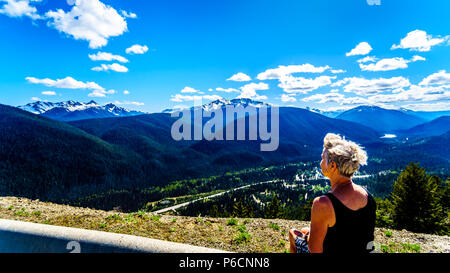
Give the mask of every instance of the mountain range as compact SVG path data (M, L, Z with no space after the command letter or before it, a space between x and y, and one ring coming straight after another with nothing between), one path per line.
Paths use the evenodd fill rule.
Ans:
M380 107L374 106L361 106L348 110L338 115L336 118L339 119L350 121L366 125L380 133L389 133L398 130L402 130L407 129L412 127L426 122L426 120L417 116L408 114L402 111L397 110L385 109Z
M342 114L346 119L332 118L305 109L290 107L279 107L279 148L271 152L261 152L260 145L263 141L209 141L205 140L175 141L171 135L171 126L177 119L166 113L147 114L136 112L127 116L121 116L120 111L112 117L104 117L101 111L99 119L92 110L105 110L107 105L99 107L95 102L83 103L71 102L50 104L41 102L18 108L0 104L0 194L20 196L58 202L76 202L80 197L93 196L113 190L136 189L166 184L171 181L219 174L227 171L259 166L266 166L296 161L319 161L325 134L329 132L338 133L364 146L373 160L366 168L375 170L407 165L411 159L437 166L448 166L450 159L448 148L449 117L445 116L404 129L400 119L404 116L409 125L419 122L418 118L412 118L406 113L399 114L377 108L371 109L362 108ZM367 113L359 120L356 114L365 111L386 120L393 119L400 126L392 127L392 132L398 134L398 138L388 140L381 138L385 132L378 127L380 123L367 123ZM248 100L223 100L213 102L191 110L211 111L232 104L259 108L266 104ZM50 113L62 108L77 114L71 117L81 119L62 122L54 119L64 119L69 117L60 115L52 119ZM249 119L248 114L234 119ZM124 114L133 112L125 110ZM409 134L411 139L405 141Z
M23 110L50 118L55 120L64 121L69 121L96 118L119 117L132 116L141 114L145 114L137 111L131 111L111 103L104 105L100 105L93 100L89 102L85 103L68 100L70 101L51 103L53 102L38 101L22 106L17 107Z

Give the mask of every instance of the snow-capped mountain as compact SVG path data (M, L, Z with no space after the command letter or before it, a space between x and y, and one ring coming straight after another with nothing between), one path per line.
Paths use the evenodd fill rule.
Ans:
M70 100L69 101L63 102L57 102L55 103L43 101L37 101L23 106L19 106L17 107L21 109L35 114L42 114L49 110L53 109L54 108L61 107L66 109L69 111L81 110L85 109L89 107L95 107L99 106L95 101L91 101L87 103L82 103Z
M18 108L29 112L47 117L53 119L63 121L70 121L95 118L117 117L132 116L141 114L145 114L137 111L132 111L115 105L111 103L102 106L94 101L91 101L86 103L69 100L70 101L52 103L52 102L37 101L23 106L18 106Z
M240 106L238 105L245 107L249 106L257 108L264 106L270 107L272 105L271 104L250 99L246 98L236 99L227 100L222 98L203 105L202 106L190 107L191 110L198 109L201 107L204 111L212 111L228 106L226 105ZM169 113L176 112L183 110L183 108L176 108L172 109L166 109L161 112L165 113Z
M336 117L342 113L346 111L347 110L345 110L327 111L315 108L312 108L306 107L306 109L312 112L314 112L331 118L335 118Z

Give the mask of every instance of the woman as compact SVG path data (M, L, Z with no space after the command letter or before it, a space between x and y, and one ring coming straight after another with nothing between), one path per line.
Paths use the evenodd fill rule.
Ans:
M325 195L315 198L312 207L310 228L303 228L300 232L293 229L289 232L291 253L304 252L319 253L366 253L373 250L374 229L375 223L376 204L372 196L362 187L353 183L352 176L359 166L367 164L367 154L360 146L353 142L345 140L338 135L329 133L324 137L324 147L320 165L323 175L329 178L331 185L331 190Z

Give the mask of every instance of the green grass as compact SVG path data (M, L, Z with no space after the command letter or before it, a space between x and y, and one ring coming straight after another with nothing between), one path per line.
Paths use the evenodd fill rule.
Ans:
M269 223L269 227L270 227L275 230L277 231L281 229L280 228L276 223Z
M238 221L234 218L232 218L227 221L227 225L228 225L232 226L237 225Z
M251 241L251 237L252 237L247 231L245 224L242 224L238 226L237 229L239 232L239 234L235 237L234 241L239 245L240 245L243 243L248 243Z
M32 212L32 215L36 216L40 216L41 214L41 212L39 211L36 211Z
M421 246L416 244L403 243L399 244L397 243L391 242L387 245L382 245L381 244L380 249L382 253L420 253L421 251Z
M235 237L234 241L239 245L243 243L249 243L251 240L251 235L249 233L245 232L241 232L240 234L239 232L239 235Z
M114 220L118 221L122 220L122 217L119 215L115 214L113 215L109 215L105 218L108 220Z
M420 245L414 244L405 243L401 244L403 248L404 251L405 249L405 252L420 253L421 248Z
M245 233L246 231L246 226L243 224L238 226L238 231L242 233Z
M392 237L392 232L390 231L385 231L385 236L388 237Z
M153 215L152 217L151 215L151 220L154 222L158 222L161 217L160 215Z
M19 216L24 217L30 216L30 213L27 213L25 210L25 208L21 208L21 210L15 211L14 214L15 216Z

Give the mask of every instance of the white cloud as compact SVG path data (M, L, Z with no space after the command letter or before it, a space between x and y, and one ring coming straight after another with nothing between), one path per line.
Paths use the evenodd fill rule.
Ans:
M439 85L450 84L450 73L447 73L446 70L442 70L440 71L432 74L422 80L419 84L420 85Z
M361 59L357 60L358 63L375 62L377 59L376 57L372 56L367 56Z
M122 15L123 16L127 18L129 18L136 19L137 17L137 15L135 13L131 12L123 11L125 10L120 10L120 12Z
M424 61L427 60L423 57L418 55L414 55L411 59L411 62L420 61Z
M382 59L375 63L365 64L361 62L359 65L362 71L386 71L400 69L404 69L408 67L407 63L409 63L409 61L404 59L400 57L396 57L394 58L390 58Z
M114 55L110 53L104 52L99 52L96 54L92 54L88 55L91 60L94 61L113 61L115 60L120 62L125 63L129 62L129 60L119 55Z
M32 97L31 100L34 101L41 101L43 100L37 97Z
M118 72L123 72L121 73L128 72L128 68L124 66L117 63L112 63L114 64L101 64L101 66L94 67L90 70L97 71L106 71L110 70Z
M366 95L365 97L346 97L342 94L330 91L329 93L321 94L317 94L301 99L304 101L314 101L317 103L327 103L334 102L343 105L360 105L358 104L377 105L386 108L396 108L396 106L391 105L388 103L408 102L406 101L413 102L417 101L420 102L450 100L450 85L446 85L434 87L413 85L410 85L407 89L401 88L391 90L392 92L385 94Z
M113 103L113 104L118 105L130 105L139 106L143 106L144 104L143 102L139 102L127 101L119 102L121 101L116 101L114 102Z
M91 93L87 95L90 97L106 97L107 94L112 94L116 93L115 90L111 90L107 91L103 90L95 90Z
M418 55L414 55L410 60L405 59L401 57L387 58L377 61L377 58L368 56L362 59L358 60L361 70L366 71L386 71L400 69L404 69L408 67L408 63L412 62L421 61L425 61L426 59Z
M349 80L349 78L345 78L340 80L339 80L331 84L330 86L334 87L338 87L344 85L342 84L346 84Z
M38 19L42 19L42 17L38 14L37 9L33 6L30 5L31 2L40 2L43 0L0 0L0 4L4 3L2 7L0 9L0 14L4 14L10 17L21 17L25 16L29 17L34 20Z
M333 102L340 103L345 96L342 94L334 92L329 92L331 93L317 94L307 97L306 97L301 100L307 102L310 101L317 101L317 103L324 103Z
M403 88L396 90L391 94L380 94L373 96L369 97L369 100L373 102L383 103L405 101L429 101L446 100L450 99L450 95L449 86L427 87L415 85L411 85L408 89L404 90Z
M210 100L212 101L222 99L222 97L218 95L206 95L202 96L203 99Z
M446 40L448 40L448 36L441 38L434 38L430 35L427 35L426 31L419 30L415 30L408 33L406 37L401 40L399 45L392 45L391 49L396 49L400 48L405 49L409 49L412 51L430 51L432 46L434 46L444 42Z
M450 102L439 102L435 103L428 103L422 104L423 103L414 104L410 104L404 105L401 107L408 109L416 111L450 111Z
M170 100L176 102L190 101L206 99L207 100L216 100L221 99L223 98L217 95L205 95L201 96L195 95L187 95L175 94L177 95L172 95Z
M331 79L335 79L337 76L322 76L311 79L307 78L299 77L287 76L280 79L280 83L278 86L288 93L301 93L305 94L321 87L326 86L331 84Z
M315 108L323 112L327 112L344 111L349 110L355 107L354 105L349 105L351 106L334 106L326 108Z
M40 94L45 95L52 96L56 95L56 92L52 91L44 91Z
M256 90L265 90L269 89L269 88L268 84L264 83L252 83L244 85L240 88L241 90L241 94L235 98L246 98L258 100L263 100L267 99L267 96L261 96L256 93Z
M348 72L346 70L340 69L331 69L331 73L335 74L342 73Z
M179 92L184 93L197 93L200 91L193 88L187 86L185 87Z
M124 95L128 95L131 93L127 90L126 90L124 91L123 92Z
M346 56L361 55L365 55L369 54L372 49L372 47L366 42L361 42L353 49L350 52L346 53Z
M252 79L249 76L243 73L239 72L240 73L235 74L228 79L226 80L229 81L235 81L240 82L249 81Z
M331 86L339 86L345 83L344 90L346 92L352 92L356 94L364 96L377 94L383 92L390 91L401 88L408 87L410 84L409 80L403 77L383 78L373 79L369 79L354 77L346 78L342 80L335 83Z
M228 88L226 89L219 87L215 89L216 91L227 92L225 93L236 92L241 92L237 89L232 88ZM209 90L212 91L212 90L213 89Z
M342 100L340 102L341 105L348 105L365 104L373 104L367 98L361 97L349 97L345 98L342 98Z
M285 77L294 73L321 73L330 68L329 66L325 66L317 67L308 63L307 64L282 66L282 65L278 66L278 68L270 69L267 70L257 75L257 79L262 80L280 79Z
M92 82L86 82L78 81L74 79L71 77L67 77L63 79L52 80L52 79L47 78L43 79L39 79L32 77L26 77L26 80L31 83L36 84L42 84L48 87L52 87L68 89L84 89L99 90L103 90L105 89L97 84L98 83Z
M73 5L72 9L67 12L61 9L54 11L50 11L46 13L46 17L51 20L48 24L60 31L71 36L75 39L79 39L89 41L89 48L98 48L107 45L109 37L119 36L127 31L127 24L125 19L113 8L104 4L98 0L73 0L71 1L67 1L69 5Z
M87 96L92 97L104 97L108 94L114 94L116 90L106 90L95 82L84 82L76 80L71 77L67 77L63 79L52 80L48 78L42 79L31 77L26 77L27 81L34 84L42 84L48 87L52 87L64 89L83 89L92 90L92 92Z
M126 53L129 54L143 54L147 52L148 51L148 47L144 45L145 46L143 46L136 44L126 49Z
M281 101L284 102L295 102L297 101L295 97L294 98L292 94L282 94L281 97Z

